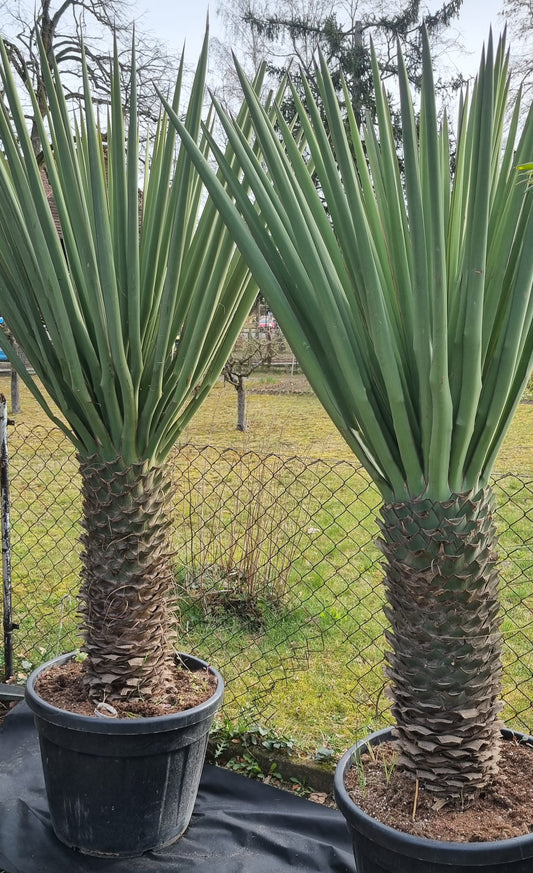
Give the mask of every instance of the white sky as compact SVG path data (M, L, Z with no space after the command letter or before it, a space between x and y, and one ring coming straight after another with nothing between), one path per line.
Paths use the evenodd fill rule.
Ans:
M220 20L216 14L217 1L209 3L209 0L137 0L136 6L139 12L139 26L142 30L151 31L165 41L170 48L180 55L185 41L186 47L186 58L191 63L195 60L200 51L205 30L206 18L209 10L211 35L222 36Z
M186 58L188 62L194 62L200 50L205 27L206 16L209 9L211 34L223 37L221 22L216 12L219 0L167 0L136 0L140 18L139 25L145 30L149 30L161 37L171 49L180 54L185 40L186 46ZM502 0L464 0L457 28L468 52L448 58L450 64L465 75L473 74L477 69L483 43L486 39L491 24L496 35L502 30L503 20L498 14L502 7ZM430 9L438 8L441 3L436 0L429 0L428 4Z

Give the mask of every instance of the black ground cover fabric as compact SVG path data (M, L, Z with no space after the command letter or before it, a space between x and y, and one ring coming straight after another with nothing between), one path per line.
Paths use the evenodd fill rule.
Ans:
M351 844L341 814L335 811L222 769L206 765L191 823L184 837L171 847L136 858L119 861L86 857L62 845L52 832L46 801L37 738L31 713L24 703L19 703L8 715L0 732L0 869L9 873L355 873Z

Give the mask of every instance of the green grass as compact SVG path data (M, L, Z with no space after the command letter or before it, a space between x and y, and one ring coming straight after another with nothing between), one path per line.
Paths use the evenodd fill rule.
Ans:
M247 390L248 430L243 433L236 431L236 393L233 387L220 381L215 387L183 435L181 442L199 446L208 445L269 453L273 452L285 456L342 460L353 460L353 455L315 397L309 390L303 376L276 375L258 373L246 380ZM495 466L496 472L533 475L533 401L520 404ZM23 423L31 431L39 424L49 427L47 417L34 399L22 386L22 413L10 439L16 440ZM41 441L38 437L29 439L28 451L40 449ZM284 393L278 394L274 389L276 383L283 386ZM291 384L295 387L294 393L289 393Z
M291 383L298 393L272 394L272 376L262 374L250 383L248 402L249 431L243 435L235 430L235 392L231 386L218 385L187 431L182 442L219 447L200 454L192 447L180 452L174 466L176 574L176 592L182 600L181 645L220 666L228 682L225 716L259 723L296 738L301 747L311 751L325 744L339 752L368 725L379 726L386 721L387 703L384 695L382 598L375 515L380 498L365 476L351 467L351 454L300 376ZM22 414L10 431L13 537L14 618L21 624L15 635L17 669L21 679L31 664L77 645L75 593L79 568L79 486L74 451L57 429L51 430L35 401L22 390ZM497 498L504 503L499 519L505 561L502 565L507 707L504 715L521 728L533 725L533 712L529 701L533 664L531 574L531 511L533 484L527 489L508 477L496 481ZM499 458L497 470L533 475L533 404L522 404ZM245 567L247 583L261 602L258 616L224 610L218 601L219 589ZM281 546L289 541L297 543L288 560ZM308 458L282 465L279 457ZM232 508L219 506L233 496ZM287 390L287 375L277 380Z

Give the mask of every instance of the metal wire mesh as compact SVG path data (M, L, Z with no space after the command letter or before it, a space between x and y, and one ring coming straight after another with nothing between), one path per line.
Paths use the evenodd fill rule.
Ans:
M383 672L384 647L380 553L375 544L380 496L362 469L346 461L334 462L185 445L175 449L169 461L173 487L173 541L180 648L203 656L221 669L227 682L226 713L260 723L279 733L295 735L303 747L339 742L368 726L387 722ZM20 678L36 663L79 644L76 626L76 599L79 565L80 487L75 456L69 442L56 431L20 424L10 449L13 596L15 665ZM531 681L533 669L533 599L530 586L533 573L533 478L508 474L494 477L501 556L505 720L520 729L532 730Z

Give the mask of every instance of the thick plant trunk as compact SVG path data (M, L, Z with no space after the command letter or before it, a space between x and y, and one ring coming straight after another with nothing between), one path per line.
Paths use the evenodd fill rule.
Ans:
M385 505L382 509L382 547L386 560L387 617L390 621L388 669L402 765L425 787L446 798L455 797L462 801L487 783L499 765L501 643L495 546L497 542L489 490L477 494L455 495L444 503L423 499Z
M141 464L126 466L119 460L109 464L94 458L80 461L83 495L82 580L80 612L87 656L87 678L92 699L112 701L121 698L164 697L169 677L171 643L168 608L168 597L172 579L168 548L167 483L162 470Z

